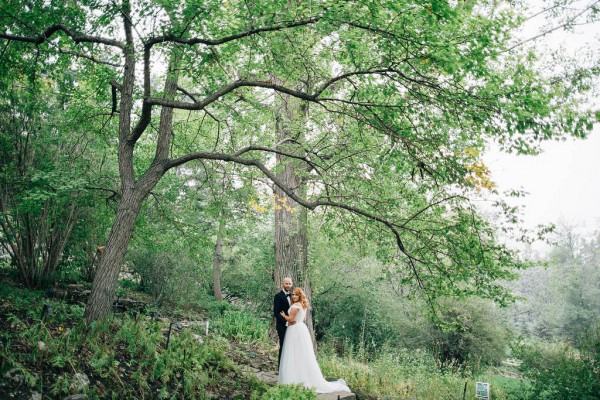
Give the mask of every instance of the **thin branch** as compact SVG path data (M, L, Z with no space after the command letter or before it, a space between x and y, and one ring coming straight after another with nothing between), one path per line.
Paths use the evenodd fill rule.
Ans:
M379 75L387 73L395 73L399 75L404 79L418 85L430 86L431 88L440 89L430 82L411 78L405 75L399 71L391 68L384 69L357 71L340 75L332 78L326 82L313 94L308 93L292 89L281 85L266 81L238 80L216 91L201 101L196 101L192 103L179 101L170 101L158 98L149 98L145 99L145 103L152 106L156 105L180 109L191 110L201 110L208 105L217 100L221 97L241 87L258 87L276 90L277 92L284 93L303 100L312 102L323 101L333 101L356 105L368 106L401 107L397 105L391 105L368 103L332 98L318 98L323 91L334 83L343 79L358 75ZM193 98L188 92L184 92L191 98ZM179 90L184 91L180 88Z
M315 92L315 96L319 96L323 91L336 82L353 76L362 75L378 74L382 74L393 71L392 69L386 68L385 69L369 70L365 70L346 73L333 78L324 84Z
M77 33L70 28L63 24L56 24L47 28L38 36L34 37L22 36L5 33L0 33L0 39L5 39L23 42L33 43L37 45L41 44L49 40L52 35L61 31L71 37L75 43L98 43L107 45L117 47L123 50L125 49L125 45L119 41L107 38L82 34Z
M97 59L92 55L88 55L71 51L64 50L60 49L58 49L58 53L67 55L71 55L77 57L87 59L95 63L100 64L107 65L115 68L119 68L123 66L122 65L110 62Z
M178 90L185 94L187 96L195 103L197 103L198 102L194 95L190 93L190 92L179 86L178 85L177 90Z
M253 151L259 151L268 152L280 155L286 157L303 161L309 165L313 169L317 171L320 169L317 164L305 157L267 147L263 146L248 146L232 154L237 157L238 157L248 152Z
M0 55L0 59L4 57L4 55L7 50L9 46L11 41L9 40L8 39L3 49L1 54Z
M573 16L568 18L565 22L555 27L549 29L534 36L519 42L505 50L501 53L505 53L510 51L527 43L535 40L545 36L557 30L562 29L573 24L576 20L578 18L587 12L593 9L600 1L597 1L584 8L578 13Z
M557 3L547 8L540 10L540 11L526 17L522 22L523 23L524 23L540 15L553 10L557 8L559 8L563 6L562 4Z
M94 186L86 185L85 187L86 189L95 190L107 191L113 194L108 199L117 197L116 198L120 197L120 196L119 192L113 189L109 188Z
M184 38L174 35L166 35L161 37L151 38L146 44L150 49L153 45L166 42L178 43L191 45L202 44L209 46L214 46L222 44L242 38L265 32L270 32L277 31L314 24L319 21L322 17L315 17L304 20L278 25L253 29L247 31L217 39L189 38Z
M117 104L117 90L121 91L122 90L122 86L117 82L114 79L110 81L111 87L111 97L112 103L111 116L113 115L112 114L117 112L118 105Z

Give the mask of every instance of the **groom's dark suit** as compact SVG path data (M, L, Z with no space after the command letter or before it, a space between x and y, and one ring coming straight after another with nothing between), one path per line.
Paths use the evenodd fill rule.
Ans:
M276 328L279 339L280 346L279 350L279 354L278 363L281 358L281 352L285 335L286 329L286 321L280 314L281 310L288 316L288 310L290 306L286 293L281 289L274 297L274 301L273 314L276 319Z

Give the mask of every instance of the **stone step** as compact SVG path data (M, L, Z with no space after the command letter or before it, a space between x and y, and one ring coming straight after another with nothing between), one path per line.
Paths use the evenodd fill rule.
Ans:
M319 394L318 393L317 398L321 400L356 400L356 396L354 393L344 392L335 392L333 393L329 393Z

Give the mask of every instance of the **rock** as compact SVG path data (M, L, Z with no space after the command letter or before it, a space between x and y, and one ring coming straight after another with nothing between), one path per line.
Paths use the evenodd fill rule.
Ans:
M17 375L18 370L17 368L13 368L5 373L4 376L6 378L15 381L15 382L20 383L23 381L23 376L18 374Z
M42 400L42 395L39 393L35 391L34 390L31 394L31 396L30 400Z
M87 399L87 395L82 393L78 394L77 394L70 396L66 397L65 400L78 400Z
M179 322L177 322L172 324L172 330L179 331L183 328L183 324Z
M246 365L241 365L240 367L243 373L248 374L256 374L261 371L260 370L256 368Z
M79 372L74 375L73 383L72 381L70 388L75 391L81 391L88 387L90 383L90 381L88 377L85 373L79 373Z
M204 340L203 339L200 335L194 334L193 333L193 337L201 344L204 344Z
M252 375L256 377L256 379L265 383L268 385L273 385L277 384L278 379L276 373L268 371L261 371L258 369L247 365L243 365L240 369L244 375Z
M277 384L278 380L277 375L272 372L260 371L254 375L261 381L267 384L268 385L273 385Z
M357 396L353 393L345 392L335 392L333 393L327 393L319 394L318 393L317 398L321 400L355 400Z

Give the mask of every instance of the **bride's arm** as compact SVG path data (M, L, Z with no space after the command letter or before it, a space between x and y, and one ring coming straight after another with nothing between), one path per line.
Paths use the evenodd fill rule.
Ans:
M284 311L280 313L281 316L289 322L293 321L298 312L298 308L292 307L290 311L290 312L289 316L285 315Z

